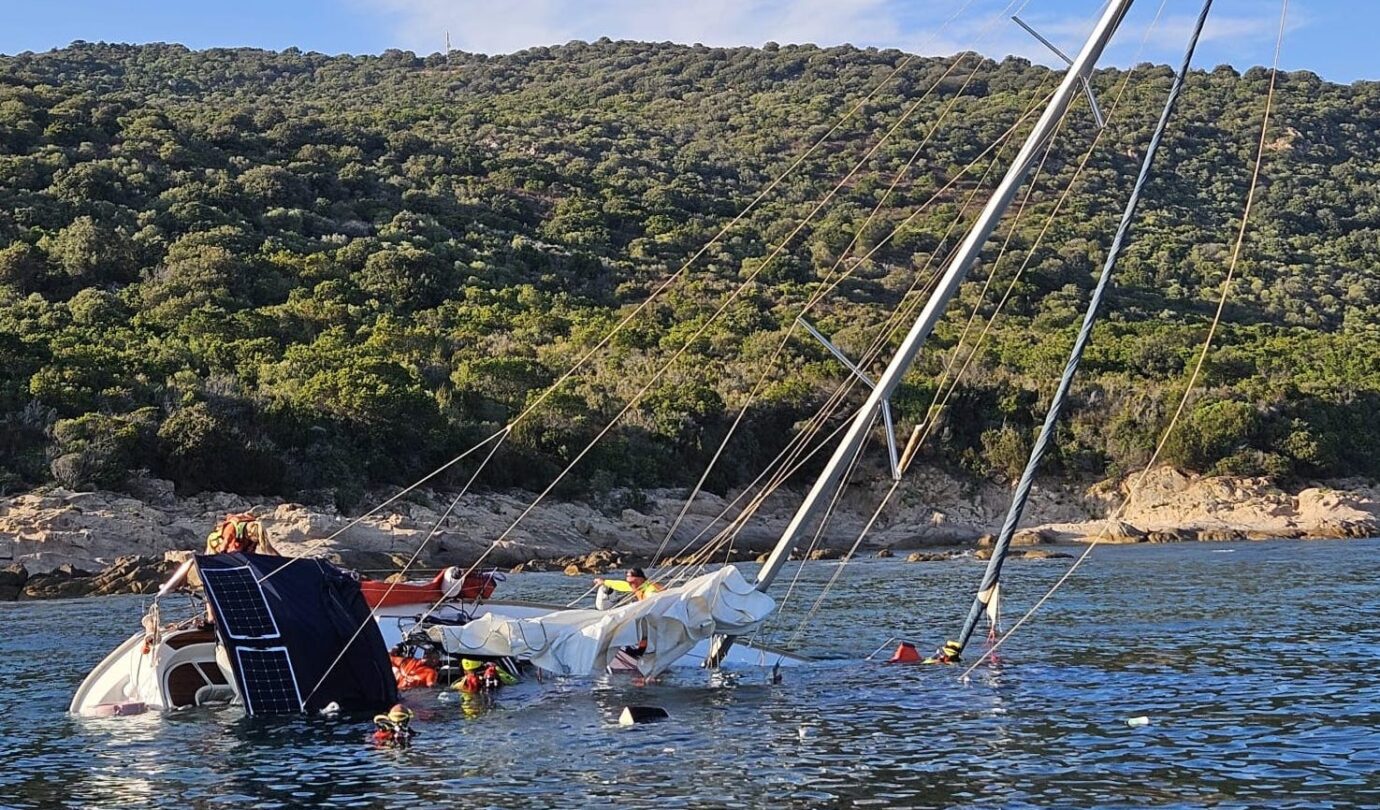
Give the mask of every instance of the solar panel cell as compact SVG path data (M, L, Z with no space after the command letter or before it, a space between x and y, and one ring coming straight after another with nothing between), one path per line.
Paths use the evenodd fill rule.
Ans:
M252 570L248 567L208 568L200 572L213 603L216 620L221 623L230 637L237 640L270 639L279 637L279 628L266 602L264 594Z
M286 647L273 647L264 649L240 648L236 650L240 675L244 688L244 699L246 710L251 716L300 713L303 709L303 703L289 656Z

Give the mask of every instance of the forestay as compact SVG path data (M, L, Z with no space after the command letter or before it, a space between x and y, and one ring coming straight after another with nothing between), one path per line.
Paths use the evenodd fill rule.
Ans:
M734 566L727 566L639 601L608 610L562 610L532 618L516 618L496 613L480 615L462 627L442 627L447 648L474 656L512 656L527 659L545 670L568 675L585 676L602 672L613 663L620 650L647 641L645 654L635 660L643 675L654 675L665 670L699 643L715 634L750 635L775 610L775 600L754 588Z

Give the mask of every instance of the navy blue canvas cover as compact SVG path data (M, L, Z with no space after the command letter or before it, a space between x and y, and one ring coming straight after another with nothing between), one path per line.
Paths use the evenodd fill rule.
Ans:
M227 652L247 712L252 715L288 714L317 711L334 701L345 711L382 711L398 701L396 682L384 642L356 580L323 560L250 554L197 555L196 562L214 615L217 635Z

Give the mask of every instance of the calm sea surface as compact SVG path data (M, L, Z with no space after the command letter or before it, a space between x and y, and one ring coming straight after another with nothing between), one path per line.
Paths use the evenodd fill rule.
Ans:
M410 692L421 733L410 750L372 748L367 719L250 720L235 708L88 721L65 714L71 694L85 673L135 628L144 601L138 597L0 604L0 766L0 805L8 807L648 807L967 806L1038 807L1380 807L1380 541L1102 547L1041 613L964 684L955 668L887 666L860 660L894 634L910 635L932 648L957 629L982 567L972 560L917 564L870 559L849 565L800 642L821 659L771 685L762 671L720 676L690 669L644 687L625 677L521 684L484 709L441 700L436 692ZM1007 616L1014 620L1064 569L1070 560L1013 561L1007 565ZM771 635L779 642L793 635L836 563L811 563ZM556 573L510 577L503 594L572 598L588 584ZM627 704L659 704L671 713L670 722L621 728L615 718ZM1126 720L1142 715L1150 724L1133 728Z

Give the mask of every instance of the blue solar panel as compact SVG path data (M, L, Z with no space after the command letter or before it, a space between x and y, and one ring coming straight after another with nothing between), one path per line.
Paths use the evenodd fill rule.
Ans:
M262 649L240 648L236 650L239 674L244 688L243 697L247 713L251 715L291 714L300 713L303 709L303 703L286 647L274 647Z
M270 639L279 637L279 630L254 573L249 567L205 568L200 571L207 592L212 600L215 620L220 623L231 638L239 640L260 639Z

